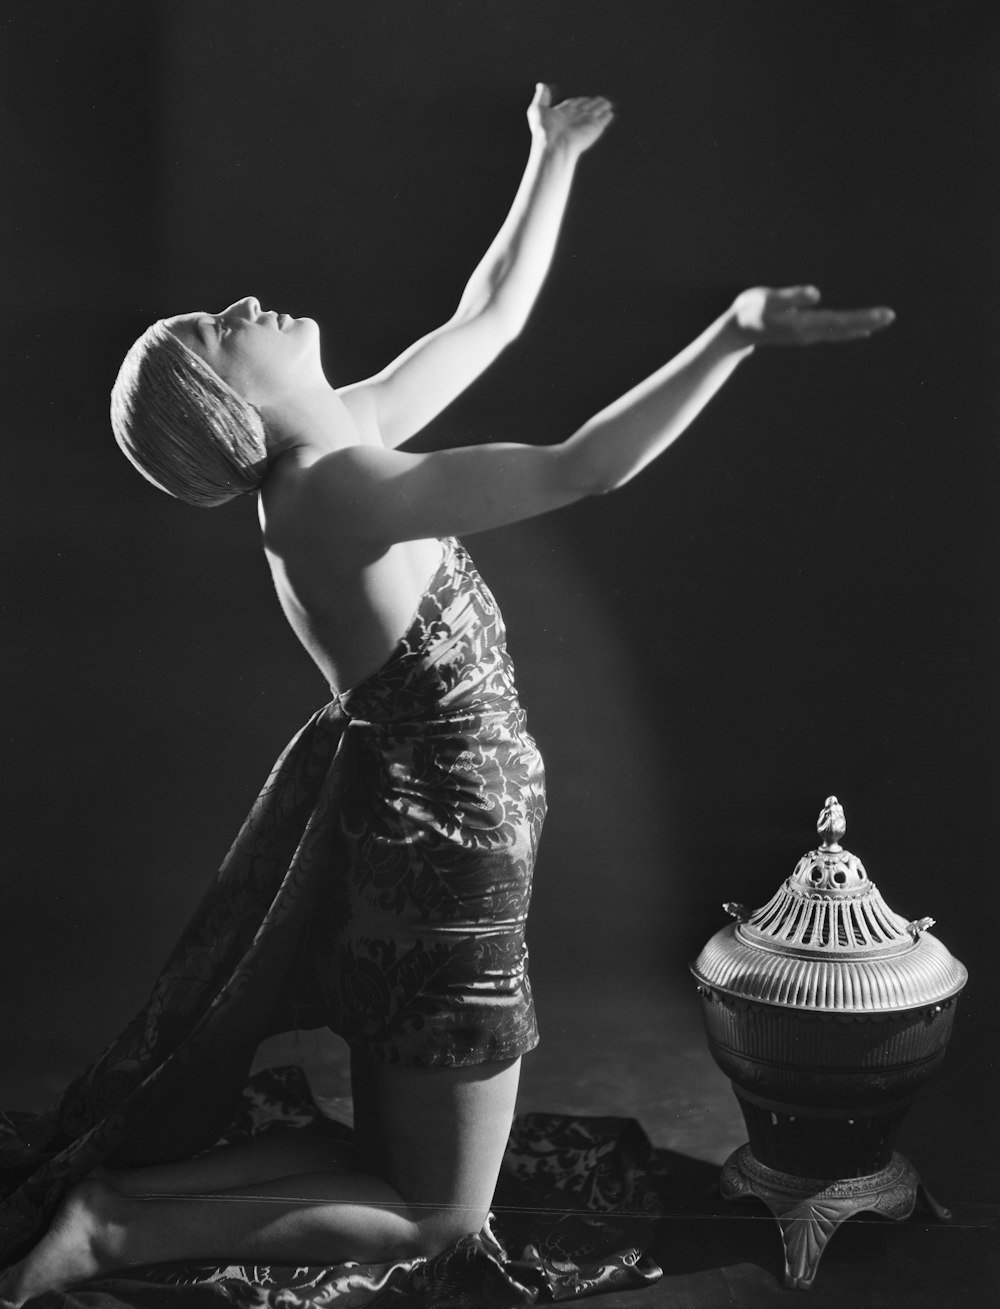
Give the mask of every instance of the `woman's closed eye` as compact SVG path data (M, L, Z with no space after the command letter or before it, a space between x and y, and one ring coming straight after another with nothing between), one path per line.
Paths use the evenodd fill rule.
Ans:
M223 315L212 316L208 323L210 333L216 343L221 345L232 334L233 326Z

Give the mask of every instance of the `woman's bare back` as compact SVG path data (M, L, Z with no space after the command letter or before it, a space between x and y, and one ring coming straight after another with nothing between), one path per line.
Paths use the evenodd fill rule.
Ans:
M308 469L286 478L271 478L260 505L265 552L281 607L291 627L328 682L338 691L348 690L383 665L405 633L423 595L442 559L442 543L433 537L373 548L369 542L350 539L340 527L335 505L320 513L309 495Z

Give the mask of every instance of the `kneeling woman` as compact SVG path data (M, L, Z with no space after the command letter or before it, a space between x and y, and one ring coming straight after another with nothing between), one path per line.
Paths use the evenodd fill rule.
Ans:
M284 614L335 693L286 749L221 869L135 1020L11 1151L20 1184L0 1209L0 1252L28 1254L0 1280L5 1304L126 1266L176 1260L240 1260L330 1264L432 1254L485 1222L514 1112L520 1058L537 1040L523 941L533 864L545 808L542 765L519 706L498 607L456 537L530 517L621 486L670 445L755 346L867 337L892 320L889 310L824 311L813 287L747 291L685 351L558 445L491 444L419 454L397 450L481 373L522 328L547 272L577 160L602 134L613 115L603 98L552 103L541 85L529 110L532 152L511 211L451 318L372 379L336 391L324 377L316 322L266 311L250 296L220 313L190 313L154 324L130 350L113 391L112 420L120 446L145 476L176 497L206 507L258 490L264 547ZM268 1032L323 1025L351 1045L357 1148L289 1135L214 1150L259 1042Z

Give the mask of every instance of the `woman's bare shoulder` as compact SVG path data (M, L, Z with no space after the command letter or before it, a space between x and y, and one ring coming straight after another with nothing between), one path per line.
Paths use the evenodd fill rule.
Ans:
M327 453L317 460L303 461L287 456L281 459L270 472L261 490L260 503L260 520L267 548L284 550L298 543L325 541L334 544L363 539L363 515L358 513L357 494L356 446Z

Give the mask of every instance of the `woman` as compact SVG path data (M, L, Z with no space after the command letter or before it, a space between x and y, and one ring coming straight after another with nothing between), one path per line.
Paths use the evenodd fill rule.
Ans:
M397 450L477 377L521 330L546 276L578 158L606 131L613 109L601 97L553 103L541 84L530 107L531 155L511 211L451 317L372 379L337 390L323 376L316 323L266 311L250 296L220 313L189 313L154 325L129 352L113 394L112 419L120 445L144 475L177 497L208 506L257 489L264 546L284 614L336 694L289 747L139 1017L25 1141L24 1201L9 1208L7 1249L25 1245L40 1214L63 1197L48 1232L0 1282L4 1305L131 1264L227 1258L326 1264L432 1254L485 1222L511 1123L521 1056L537 1042L523 939L534 855L544 811L541 763L523 721L496 606L455 537L526 518L620 486L665 451L754 347L867 337L892 321L890 310L824 311L814 287L749 290L679 356L555 446L496 444L417 454ZM351 1044L357 1149L289 1135L201 1153L217 1139L259 1039L270 1031L328 1023Z

